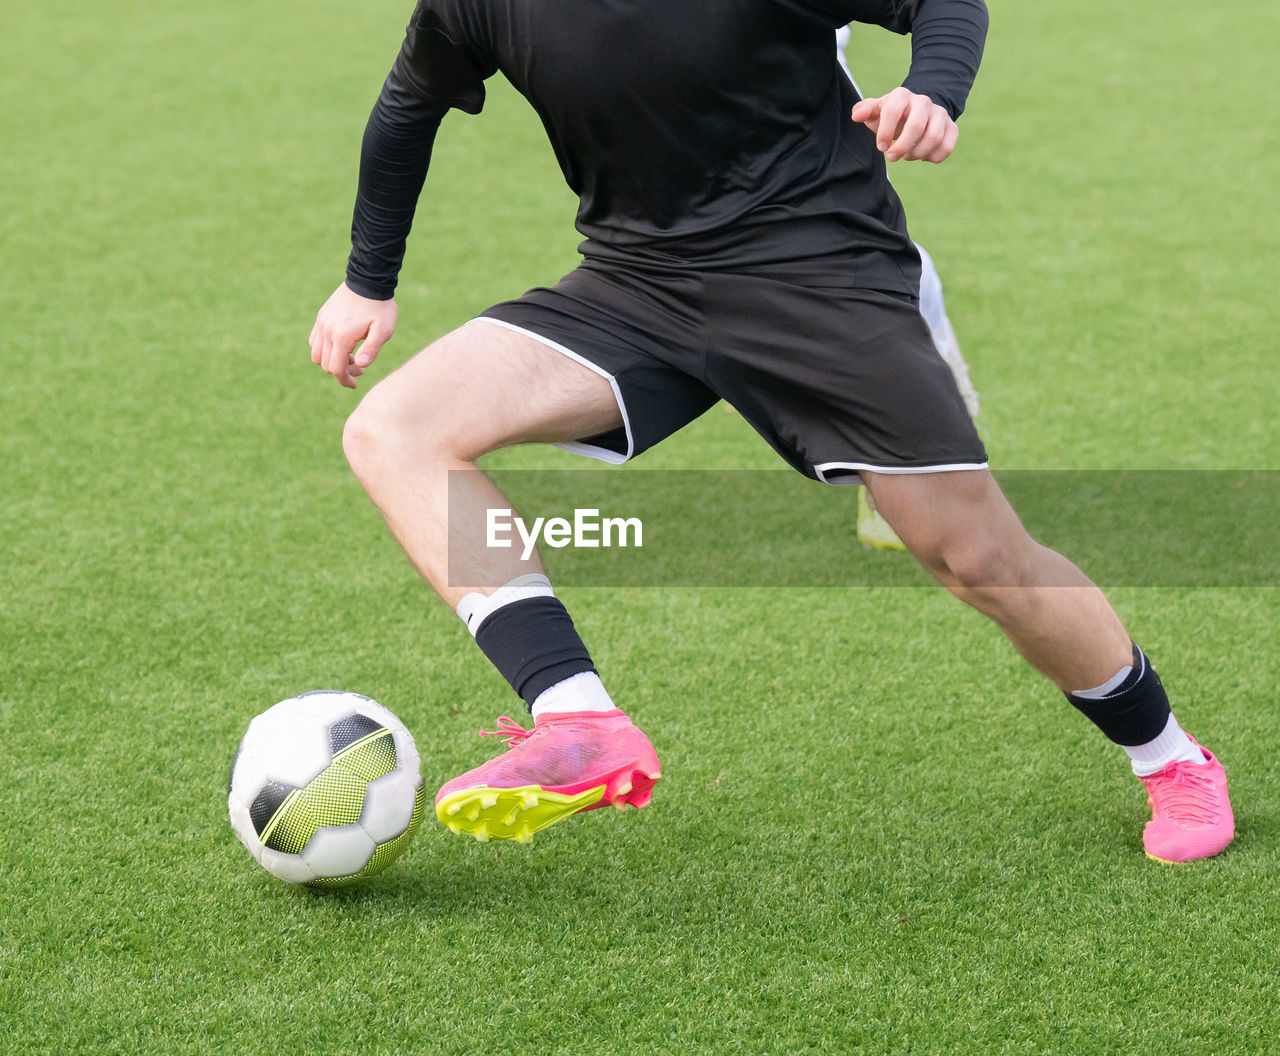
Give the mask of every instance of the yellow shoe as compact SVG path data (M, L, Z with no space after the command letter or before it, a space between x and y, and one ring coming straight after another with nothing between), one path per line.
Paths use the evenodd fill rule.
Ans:
M905 546L887 522L877 511L866 487L858 486L857 537L865 548L905 550Z

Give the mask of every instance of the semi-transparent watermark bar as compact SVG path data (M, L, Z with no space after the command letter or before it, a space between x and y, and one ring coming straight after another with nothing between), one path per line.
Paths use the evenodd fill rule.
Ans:
M458 472L450 473L449 574L451 585L487 590L534 568L538 557L557 586L918 586L933 582L907 553L861 547L856 532L856 489L817 484L791 471L663 471L630 469ZM1032 537L1064 554L1100 586L1207 587L1280 587L1280 471L1007 471L995 475ZM498 500L485 476L508 500Z

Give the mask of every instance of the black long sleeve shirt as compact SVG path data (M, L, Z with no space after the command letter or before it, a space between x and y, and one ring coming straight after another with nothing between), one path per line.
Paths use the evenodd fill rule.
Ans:
M357 293L380 299L392 296L438 125L449 108L477 114L485 103L485 80L499 70L528 99L544 124L565 179L580 198L577 220L585 255L673 259L724 266L795 261L858 249L893 254L908 245L904 218L870 131L848 119L855 98L834 57L833 30L853 20L912 35L912 62L904 84L959 116L978 69L988 23L983 0L476 0L419 0L399 54L374 107L364 137L347 281Z

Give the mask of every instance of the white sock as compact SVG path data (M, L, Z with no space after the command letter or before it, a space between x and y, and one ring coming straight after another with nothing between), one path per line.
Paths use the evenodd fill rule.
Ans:
M598 675L594 672L580 672L550 687L537 696L531 707L532 715L535 721L545 713L591 711L602 712L613 710L616 706L605 689Z
M1122 746L1130 758L1134 774L1140 777L1150 776L1174 762L1181 761L1203 764L1208 762L1200 748L1187 736L1171 713L1163 730L1157 737L1143 745L1133 746Z
M1111 678L1099 686L1086 690L1073 691L1072 695L1081 698L1095 700L1104 699L1121 686L1129 676L1133 669L1132 665L1127 665L1121 669Z
M519 576L500 587L488 596L474 591L463 596L456 608L457 615L464 621L474 638L480 625L489 615L508 604L530 598L555 596L548 578L543 574L530 573Z

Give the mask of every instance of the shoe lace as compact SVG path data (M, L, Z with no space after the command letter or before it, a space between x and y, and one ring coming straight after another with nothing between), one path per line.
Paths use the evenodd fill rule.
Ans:
M1153 806L1158 806L1161 812L1172 820L1186 824L1207 824L1215 822L1219 817L1218 798L1212 778L1199 772L1202 768L1191 764L1174 768L1169 776L1163 778L1153 786L1150 796Z
M505 737L506 744L512 748L532 735L535 730L526 728L508 716L500 716L496 721L500 729L490 731L480 730L478 735L483 736L493 735Z

